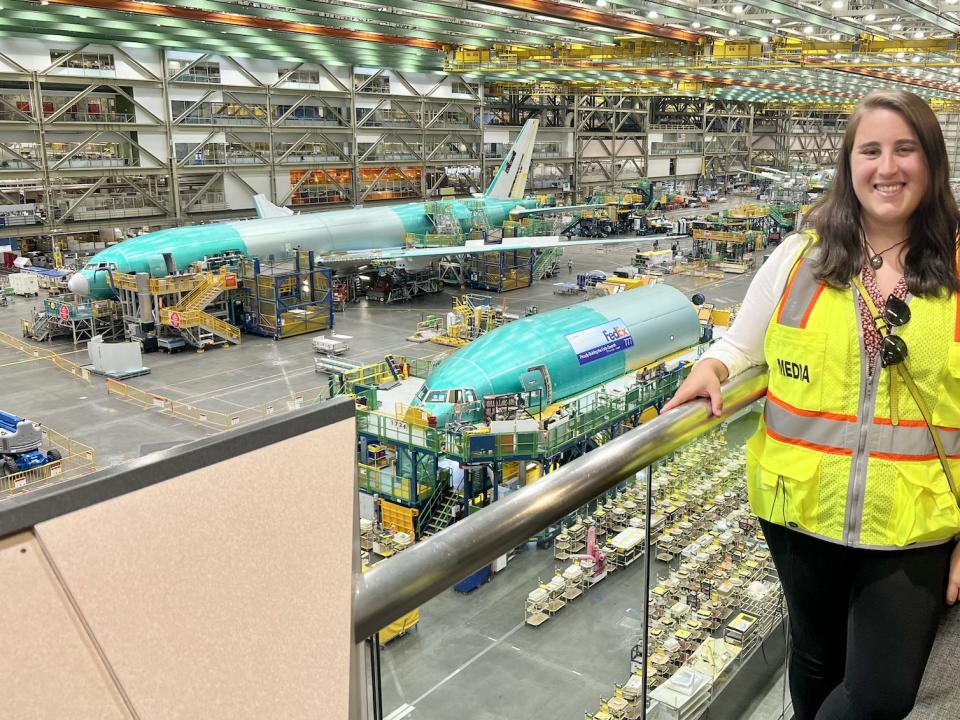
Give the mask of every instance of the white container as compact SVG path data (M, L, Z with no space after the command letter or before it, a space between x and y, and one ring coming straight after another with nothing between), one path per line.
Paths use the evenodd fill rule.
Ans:
M37 275L30 273L14 273L9 276L10 284L15 294L25 296L31 295L35 296L39 294L39 281Z

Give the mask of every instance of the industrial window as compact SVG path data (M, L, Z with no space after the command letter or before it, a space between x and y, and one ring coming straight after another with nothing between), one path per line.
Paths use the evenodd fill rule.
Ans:
M357 73L354 79L354 86L357 91L365 93L379 93L386 94L390 93L390 77L382 74L371 80L374 76L370 75Z
M318 84L320 80L320 71L300 68L291 72L292 68L284 68L280 67L278 71L279 77L283 77L290 71L290 75L283 82L295 83Z
M461 80L455 80L452 84L451 92L455 94L460 94L473 96L477 96L479 92L479 84L467 83Z
M220 67L219 63L213 62L201 62L194 65L176 79L177 82L209 83L221 83L221 78ZM185 68L191 65L192 60L182 59L172 59L168 61L168 76L172 77Z
M447 402L447 398L448 392L445 390L437 390L429 393L427 400L427 402L432 403L443 403Z
M95 70L115 70L114 56L110 53L79 53L74 54L62 63L61 67L74 69ZM50 57L52 63L64 57L74 52L70 50L50 50Z

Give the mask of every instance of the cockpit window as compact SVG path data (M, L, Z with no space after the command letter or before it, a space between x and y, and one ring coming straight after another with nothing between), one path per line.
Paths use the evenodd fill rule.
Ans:
M462 391L462 402L471 403L476 401L476 396L474 390L467 388Z
M443 403L447 402L447 390L436 390L429 393L427 400L427 402L432 403Z
M426 385L420 387L420 390L416 394L414 400L419 402L423 400L426 396L428 391Z

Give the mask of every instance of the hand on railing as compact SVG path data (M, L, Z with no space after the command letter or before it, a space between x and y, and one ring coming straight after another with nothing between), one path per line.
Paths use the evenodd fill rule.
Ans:
M712 415L721 416L723 408L721 385L727 378L729 373L725 365L719 361L708 358L697 363L674 395L662 408L661 414L697 398L709 398Z

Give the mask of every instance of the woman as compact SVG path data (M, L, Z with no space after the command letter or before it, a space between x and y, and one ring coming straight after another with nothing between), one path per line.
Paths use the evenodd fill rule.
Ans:
M696 365L665 410L699 397L708 398L714 415L722 412L720 383L750 366L766 362L769 368L768 395L759 429L747 444L747 484L751 505L760 520L784 589L791 621L790 686L797 720L902 719L912 708L945 601L953 605L960 590L960 555L952 540L960 531L956 483L960 481L960 315L956 240L960 213L950 191L946 148L936 116L919 96L899 90L880 90L866 96L849 119L832 189L811 214L806 229L787 238L755 276L734 326Z

